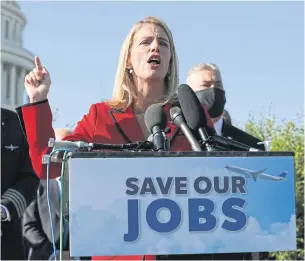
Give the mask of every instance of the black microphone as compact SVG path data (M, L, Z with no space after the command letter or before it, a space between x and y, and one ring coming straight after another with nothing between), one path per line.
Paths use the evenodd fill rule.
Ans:
M190 87L190 86L186 84L181 84L178 89L178 97L179 103L188 125L191 129L198 132L201 138L205 144L207 150L212 152L212 148L208 142L209 136L206 129L207 123L207 117L197 96L194 91Z
M111 144L93 143L89 143L81 141L74 141L62 140L58 141L53 138L52 137L49 141L48 145L49 147L53 147L53 150L66 150L74 152L77 151L81 151L102 150L128 150L147 149L149 150L153 148L153 146L151 142L147 141L138 141L133 143L121 144Z
M257 152L261 151L261 150L254 148L251 147L247 145L231 139L217 135L213 135L215 136L211 136L210 139L211 142L224 147L227 149L234 151L252 151Z
M90 145L90 150L137 150L135 151L144 150L151 150L153 149L153 145L152 142L146 141L138 141L133 143L119 144L108 144L92 143L88 144Z
M148 107L145 113L144 118L146 126L148 130L152 135L152 140L154 147L156 151L164 151L168 150L167 145L167 137L164 131L167 122L166 115L164 111L162 106L159 104L152 104L152 105Z
M180 108L176 106L170 109L170 113L171 119L174 124L181 129L184 134L186 138L190 144L193 151L202 151L201 147L198 141L197 141L187 125L185 121L184 117Z
M245 144L215 134L211 136L208 135L207 130L210 126L207 126L208 119L197 96L193 90L186 84L179 85L178 93L178 97L182 111L185 116L187 123L192 130L198 130L199 134L201 138L205 143L206 147L208 151L212 151L213 149L211 145L216 145L215 148L224 148L228 150L241 151L262 151L255 148L253 148Z

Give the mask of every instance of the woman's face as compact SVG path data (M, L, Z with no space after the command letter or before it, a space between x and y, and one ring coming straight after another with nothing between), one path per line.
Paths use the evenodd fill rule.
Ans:
M169 71L169 67L171 56L170 43L168 38L164 30L160 26L148 23L142 25L139 30L135 33L132 46L131 47L129 60L128 67L133 70L135 76L145 81L154 81L163 80Z

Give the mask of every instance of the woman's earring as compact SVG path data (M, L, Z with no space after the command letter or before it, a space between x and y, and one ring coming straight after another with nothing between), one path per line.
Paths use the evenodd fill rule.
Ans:
M132 74L133 72L133 70L131 69L129 69L129 73Z

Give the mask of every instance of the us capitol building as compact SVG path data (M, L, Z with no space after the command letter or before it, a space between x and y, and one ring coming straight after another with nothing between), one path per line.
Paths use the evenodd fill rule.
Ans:
M23 47L22 37L26 22L26 17L22 13L18 4L16 1L5 1L1 0L1 107L13 110L17 107L27 102L27 95L25 94L24 81L25 75L34 68L34 55Z

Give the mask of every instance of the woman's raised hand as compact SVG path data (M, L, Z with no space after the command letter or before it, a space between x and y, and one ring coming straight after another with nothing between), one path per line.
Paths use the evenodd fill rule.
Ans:
M46 68L41 65L41 62L39 57L35 57L35 67L30 73L26 75L24 84L25 86L26 91L30 99L31 104L32 103L40 101L47 99L48 94L51 84L50 74L49 73L46 69Z

